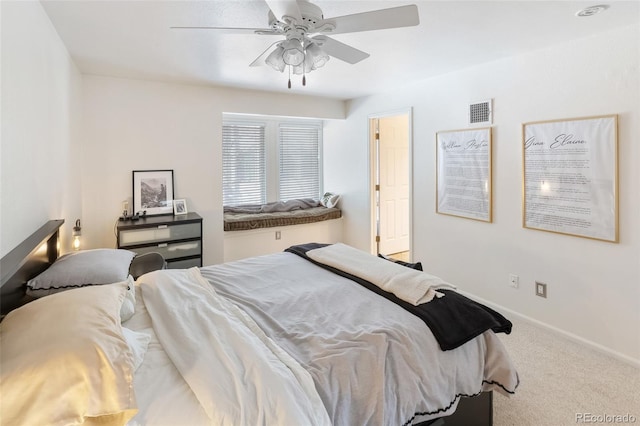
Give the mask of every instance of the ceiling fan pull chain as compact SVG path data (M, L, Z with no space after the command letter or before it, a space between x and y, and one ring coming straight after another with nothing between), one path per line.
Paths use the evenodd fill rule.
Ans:
M306 64L308 59L307 56L307 49L308 45L309 44L305 43L304 52L304 59L301 65L303 74L302 83L303 86L306 86Z
M306 50L305 52L305 61L303 61L302 66L303 70L302 85L305 86L306 86L306 70L305 66L306 56Z
M291 67L289 64L289 73L288 88L291 89Z

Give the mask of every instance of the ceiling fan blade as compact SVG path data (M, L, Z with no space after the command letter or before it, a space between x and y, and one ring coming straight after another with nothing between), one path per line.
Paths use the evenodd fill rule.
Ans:
M323 35L313 36L312 39L317 41L322 50L329 55L350 64L355 64L369 57L369 54L331 38Z
M214 30L219 33L234 34L250 34L273 35L280 35L279 32L271 28L252 28L230 27L219 27L197 26L171 26L170 29L189 30Z
M299 7L296 0L265 0L271 10L275 16L278 20L282 20L283 16L288 16L294 18L299 23L303 22Z
M418 9L416 5L403 6L366 12L342 16L326 19L323 21L335 24L335 30L331 31L330 34L341 34L366 31L405 27L419 25L419 20Z
M281 42L282 41L277 41L273 43L254 60L249 66L251 67L260 66L265 64L265 60L268 55L274 46Z

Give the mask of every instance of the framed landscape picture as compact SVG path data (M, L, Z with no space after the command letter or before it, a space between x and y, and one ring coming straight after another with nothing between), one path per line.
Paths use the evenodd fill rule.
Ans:
M138 213L149 216L170 214L174 214L173 205L174 191L173 170L133 170L133 204L134 208L133 213L134 215Z

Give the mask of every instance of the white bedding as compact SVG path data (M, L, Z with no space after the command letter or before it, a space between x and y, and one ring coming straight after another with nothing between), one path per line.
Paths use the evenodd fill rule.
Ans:
M455 291L455 287L436 276L391 262L341 243L311 250L306 253L308 257L322 264L327 265L365 280L374 284L380 288L415 306L431 301L435 297L442 297L443 293L437 292L436 289L451 289Z
M153 329L152 323L143 301L139 286L136 285L136 308L134 316L123 325L131 329L148 334L151 338L143 362L134 375L134 387L139 410L137 414L127 425L133 426L144 426L148 425L165 426L188 425L205 425L209 423L206 413L162 347Z
M461 395L474 395L487 390L512 393L518 384L517 373L505 349L495 334L489 331L460 347L446 352L440 350L435 338L423 321L365 288L347 279L336 275L290 253L278 253L200 269L203 277L210 282L216 294L233 303L249 316L277 345L285 351L310 374L333 425L396 425L413 424L453 413ZM135 375L134 383L140 412L129 424L144 425L209 424L209 416L163 349L153 330L144 305L139 305L133 318L125 326L150 333L152 337L144 362ZM183 299L174 297L172 303L176 306L186 303ZM153 273L163 277L171 276L171 271ZM172 284L163 281L163 287L169 288ZM150 278L145 275L137 281Z
M156 335L168 356L204 410L209 424L230 425L284 424L289 425L329 425L330 421L310 376L301 366L264 334L246 314L225 298L218 296L212 286L202 278L197 267L185 270L155 271L139 279L142 296Z

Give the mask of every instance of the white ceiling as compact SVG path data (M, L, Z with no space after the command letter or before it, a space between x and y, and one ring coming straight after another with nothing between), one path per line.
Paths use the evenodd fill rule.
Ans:
M292 76L293 89L287 89L288 73L280 74L267 66L253 67L247 66L278 38L251 34L225 34L204 30L171 30L170 26L268 27L267 19L268 7L263 0L161 1L150 0L120 1L73 0L69 1L42 0L45 9L81 72L90 74L235 87L315 95L346 99L362 96L418 80L579 38L640 22L640 1L609 1L610 9L591 17L577 18L575 12L603 1L457 1L315 0L315 4L321 7L326 18L409 4L418 4L421 25L414 27L338 35L332 37L371 54L369 58L352 66L333 57L324 67L309 74L306 87L302 87L299 76Z

